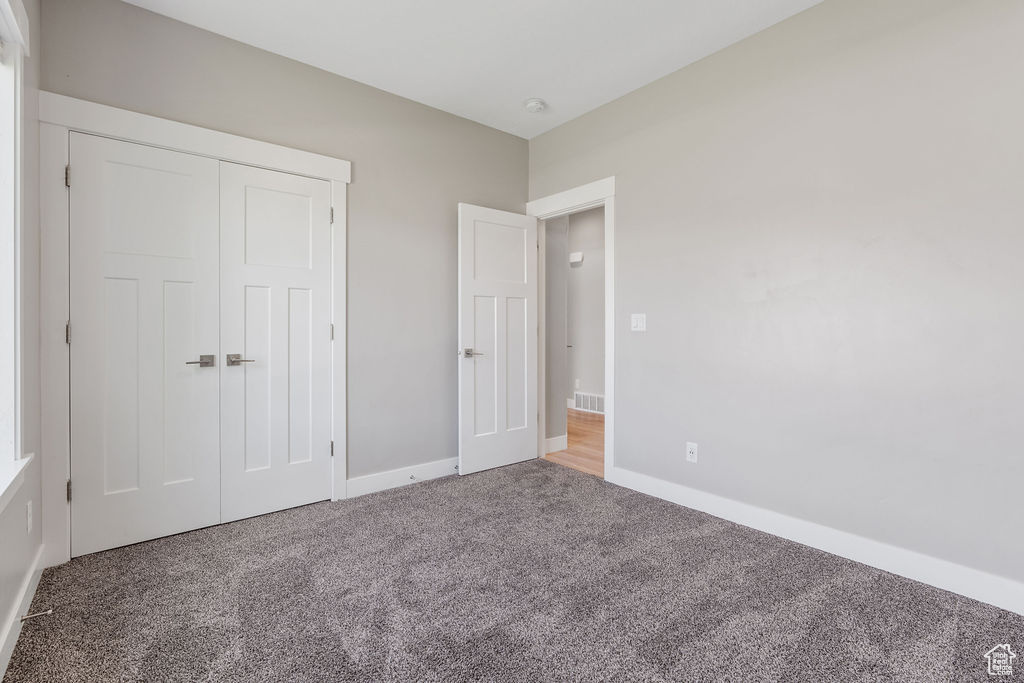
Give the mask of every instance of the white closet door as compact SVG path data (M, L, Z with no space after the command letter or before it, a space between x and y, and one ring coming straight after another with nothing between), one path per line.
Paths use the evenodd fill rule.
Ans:
M222 521L228 521L331 498L331 486L331 257L330 184L326 181L221 162L221 219L222 353L238 355L239 365L222 364Z
M70 133L70 158L75 177L70 193L70 305L73 335L71 348L72 556L76 556L213 524L219 522L219 473L218 368L198 365L201 354L218 354L219 301L218 284L218 161L84 134Z

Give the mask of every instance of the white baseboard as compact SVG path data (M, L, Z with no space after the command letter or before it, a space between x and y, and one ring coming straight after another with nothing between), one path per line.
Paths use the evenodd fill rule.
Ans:
M41 559L43 554L43 547L41 544L26 575L20 587L17 599L0 632L0 679L3 678L21 631L20 617L28 612L42 573Z
M607 472L606 479L615 484L666 500L889 572L996 606L1020 614L1024 614L1024 584L1016 581L902 548L715 495L670 482L616 467Z
M558 437L547 438L545 442L545 452L548 453L556 452L568 449L567 435L557 436Z
M371 493L457 473L458 458L451 458L348 479L347 484L347 497L352 498Z

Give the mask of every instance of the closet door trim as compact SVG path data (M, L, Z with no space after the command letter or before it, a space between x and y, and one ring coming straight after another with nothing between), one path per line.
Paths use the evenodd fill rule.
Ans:
M68 322L72 344L74 323L70 318L69 287L69 198L67 181L74 187L74 169L68 166L70 132L80 132L328 181L331 185L332 231L331 311L335 337L332 341L332 438L333 444L331 500L347 498L346 437L346 301L347 187L352 175L349 161L220 132L47 92L39 92L40 145L41 319L41 449L43 549L42 567L68 562L71 552L71 516L67 494L70 471L70 356L66 336Z

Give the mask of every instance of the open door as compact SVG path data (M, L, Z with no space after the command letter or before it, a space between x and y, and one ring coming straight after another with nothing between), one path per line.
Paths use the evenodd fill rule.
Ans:
M536 458L538 454L537 371L538 334L537 219L528 216L459 203L459 473L466 474Z

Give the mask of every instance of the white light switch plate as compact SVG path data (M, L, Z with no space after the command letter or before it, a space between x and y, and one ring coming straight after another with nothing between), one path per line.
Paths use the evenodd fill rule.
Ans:
M635 314L637 313L631 315L631 331L636 332L646 332L646 314Z
M687 442L686 447L686 459L688 462L695 463L698 461L698 447L696 443L691 442Z

